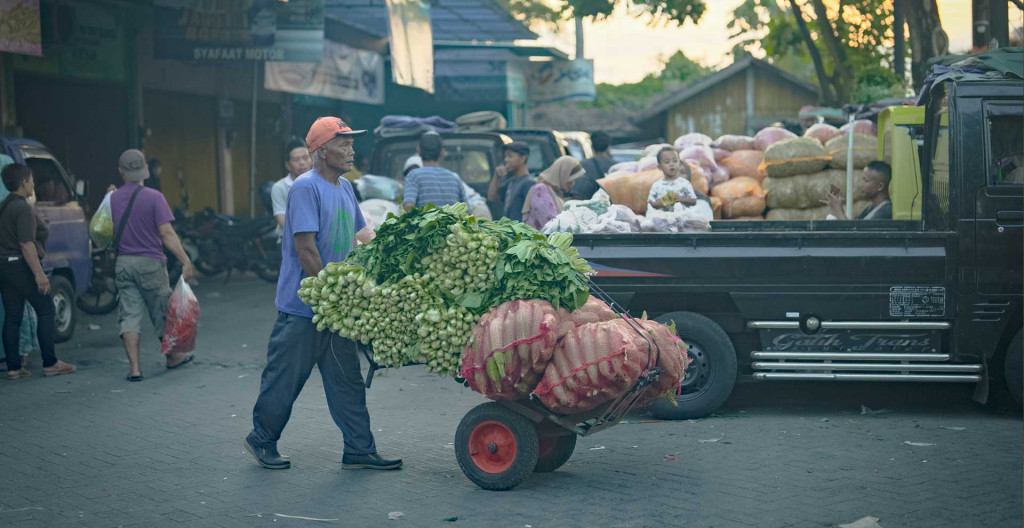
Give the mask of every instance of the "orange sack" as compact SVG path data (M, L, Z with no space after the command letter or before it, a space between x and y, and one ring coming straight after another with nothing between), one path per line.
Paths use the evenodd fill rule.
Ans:
M722 200L722 218L729 219L743 217L760 216L766 207L765 200L766 193L757 179L746 177L737 177L718 185L711 191L713 197L717 197Z
M664 178L663 174L658 168L630 174L619 174L609 175L597 181L599 185L608 195L612 203L626 206L639 215L644 215L647 210L647 205L650 190L654 183ZM707 180L703 172L697 164L691 161L686 161L691 170L691 183L696 193L708 195L709 187Z
M764 153L757 150L738 150L718 163L722 166L726 168L732 178L741 177L749 177L761 181L764 176L759 167L764 159Z

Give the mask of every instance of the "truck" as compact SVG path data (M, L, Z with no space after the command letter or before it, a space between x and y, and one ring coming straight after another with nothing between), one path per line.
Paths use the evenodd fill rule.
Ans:
M85 187L85 181L75 182L50 150L40 142L24 138L0 136L0 154L7 156L17 163L24 163L32 169L36 191L36 209L49 224L49 236L44 257L41 263L51 282L51 291L56 310L56 342L64 342L70 340L74 332L76 323L76 298L88 289L92 274L91 250L88 232L88 224L83 206Z
M574 244L597 272L592 280L634 315L644 312L659 321L674 323L692 358L675 402L657 403L653 412L664 419L690 419L710 414L727 400L737 381L930 382L975 384L974 399L982 404L996 399L1020 405L1022 389L1022 281L1024 228L1022 83L1018 74L998 78L968 73L937 79L920 108L924 124L905 124L895 113L886 125L904 140L890 143L888 158L895 158L893 183L894 221L713 222L710 232L669 234L576 234ZM880 141L890 141L889 135L880 131Z

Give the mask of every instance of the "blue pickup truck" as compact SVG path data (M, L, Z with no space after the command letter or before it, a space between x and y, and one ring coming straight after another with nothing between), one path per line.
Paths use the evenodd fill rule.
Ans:
M79 182L76 188L70 177L50 150L40 143L30 139L0 136L0 155L6 156L18 163L25 163L32 169L36 188L36 208L49 224L50 233L42 266L51 279L51 287L56 310L56 341L61 342L69 340L73 335L76 319L75 300L90 284L92 272L91 251L88 233L88 223L80 200L85 191L83 182Z

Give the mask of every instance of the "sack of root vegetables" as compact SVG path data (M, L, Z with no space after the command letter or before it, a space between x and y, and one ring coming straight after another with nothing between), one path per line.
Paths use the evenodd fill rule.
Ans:
M590 410L627 392L646 369L660 368L659 383L643 388L645 404L677 390L688 360L685 346L669 328L649 320L629 321L589 294L587 276L593 272L572 245L572 235L561 232L546 236L521 222L484 220L468 215L464 203L440 208L427 206L384 221L372 242L356 248L344 262L328 264L318 276L304 278L298 294L312 308L319 331L332 331L372 347L375 362L386 368L411 363L423 363L430 372L462 379L469 387L489 398L511 400L535 397L555 412L571 414Z

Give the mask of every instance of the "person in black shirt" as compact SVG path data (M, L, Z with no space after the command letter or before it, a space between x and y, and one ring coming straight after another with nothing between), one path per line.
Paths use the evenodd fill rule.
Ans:
M854 219L860 220L891 220L893 214L889 191L892 170L890 165L882 161L872 161L865 167L861 184L863 193L872 203ZM845 199L838 188L834 187L827 194L826 199L832 214L839 220L850 220L844 210Z
M610 152L611 138L606 132L596 132L591 135L591 139L594 151L594 156L585 160L581 164L585 172L583 176L575 180L573 188L568 194L571 198L579 200L589 200L600 188L596 180L602 179L610 168L616 163Z
M503 216L516 221L522 221L522 211L527 195L532 187L536 183L536 179L530 176L527 164L530 152L529 146L521 142L513 142L504 146L504 165L498 167L491 181L488 192L488 200L503 203Z
M55 352L55 309L50 290L50 282L42 268L41 261L49 232L45 222L39 222L32 206L27 202L35 187L31 169L23 164L12 164L5 167L0 174L4 185L11 193L0 205L0 289L5 313L2 335L8 369L8 380L18 380L32 374L22 364L18 349L20 328L24 315L24 308L26 301L34 308L38 317L37 334L43 359L44 375L51 376L73 373L77 368L57 359Z

